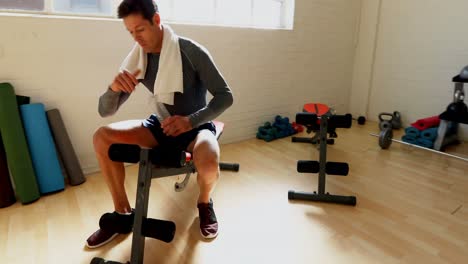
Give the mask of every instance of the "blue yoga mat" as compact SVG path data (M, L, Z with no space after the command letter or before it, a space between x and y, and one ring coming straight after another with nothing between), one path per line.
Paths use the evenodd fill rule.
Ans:
M434 141L432 140L430 140L422 138L418 138L417 141L417 145L428 148L432 149L434 145Z
M406 135L410 136L414 138L416 138L420 136L420 130L417 129L417 128L410 126L406 128L405 127L405 131Z
M418 145L417 138L412 136L405 135L402 137L402 141L407 143L414 144Z
M432 128L431 128L421 131L421 138L431 141L434 141L436 139L438 132L438 127L434 127Z
M56 149L48 123L44 105L40 103L33 104L21 105L20 110L23 122L24 128L36 175L40 193L44 194L61 190L65 188L64 180Z

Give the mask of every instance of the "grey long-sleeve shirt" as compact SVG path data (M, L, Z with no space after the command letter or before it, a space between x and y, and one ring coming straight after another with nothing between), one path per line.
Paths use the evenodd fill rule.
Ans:
M194 128L206 122L213 120L231 106L233 102L232 91L217 68L208 51L201 45L187 38L179 37L179 41L182 59L183 79L184 93L175 93L174 98L174 105L163 104L170 115L177 115L188 116ZM109 88L99 99L98 113L103 117L109 116L115 114L121 105L129 98L130 94L122 92L114 92ZM140 80L153 95L154 84L159 66L159 54L147 54L148 57L146 74L144 79ZM206 99L207 90L214 96L207 105Z

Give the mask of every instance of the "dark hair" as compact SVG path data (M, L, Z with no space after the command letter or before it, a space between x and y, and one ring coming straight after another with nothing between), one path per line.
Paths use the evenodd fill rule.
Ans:
M155 13L159 12L157 4L152 0L123 0L119 6L118 9L118 18L124 18L132 14L141 14L145 19L151 21L149 22L153 23L153 17Z

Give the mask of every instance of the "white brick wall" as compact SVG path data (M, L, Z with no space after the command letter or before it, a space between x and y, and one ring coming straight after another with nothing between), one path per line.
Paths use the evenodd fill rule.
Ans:
M360 0L296 0L296 11L294 31L276 30L263 30L172 25L177 33L194 39L207 47L233 90L235 97L235 104L219 118L226 123L226 130L222 138L222 143L233 142L254 137L258 127L278 114L293 118L306 102L324 102L334 107L343 114L347 111L351 84L357 23L360 5ZM103 119L97 114L97 100L113 77L120 63L133 44L121 21L7 16L0 15L0 81L14 84L17 94L32 96L32 102L43 102L47 109L56 108L60 110L75 149L85 172L95 171L97 167L92 145L92 136L95 129L110 122L131 118L145 118L149 113L147 93L143 88L133 94L116 116Z

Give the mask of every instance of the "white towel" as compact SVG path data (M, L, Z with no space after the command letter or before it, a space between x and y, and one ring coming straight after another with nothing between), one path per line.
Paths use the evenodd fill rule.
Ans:
M178 37L169 26L164 24L163 27L163 38L158 71L154 85L154 95L157 102L164 103L170 105L174 105L174 93L177 92L183 93L183 83L182 60L180 52L179 38ZM121 65L120 69L121 71L125 70L132 73L139 69L140 73L135 77L138 79L143 79L146 73L147 59L147 55L138 43L136 43Z

